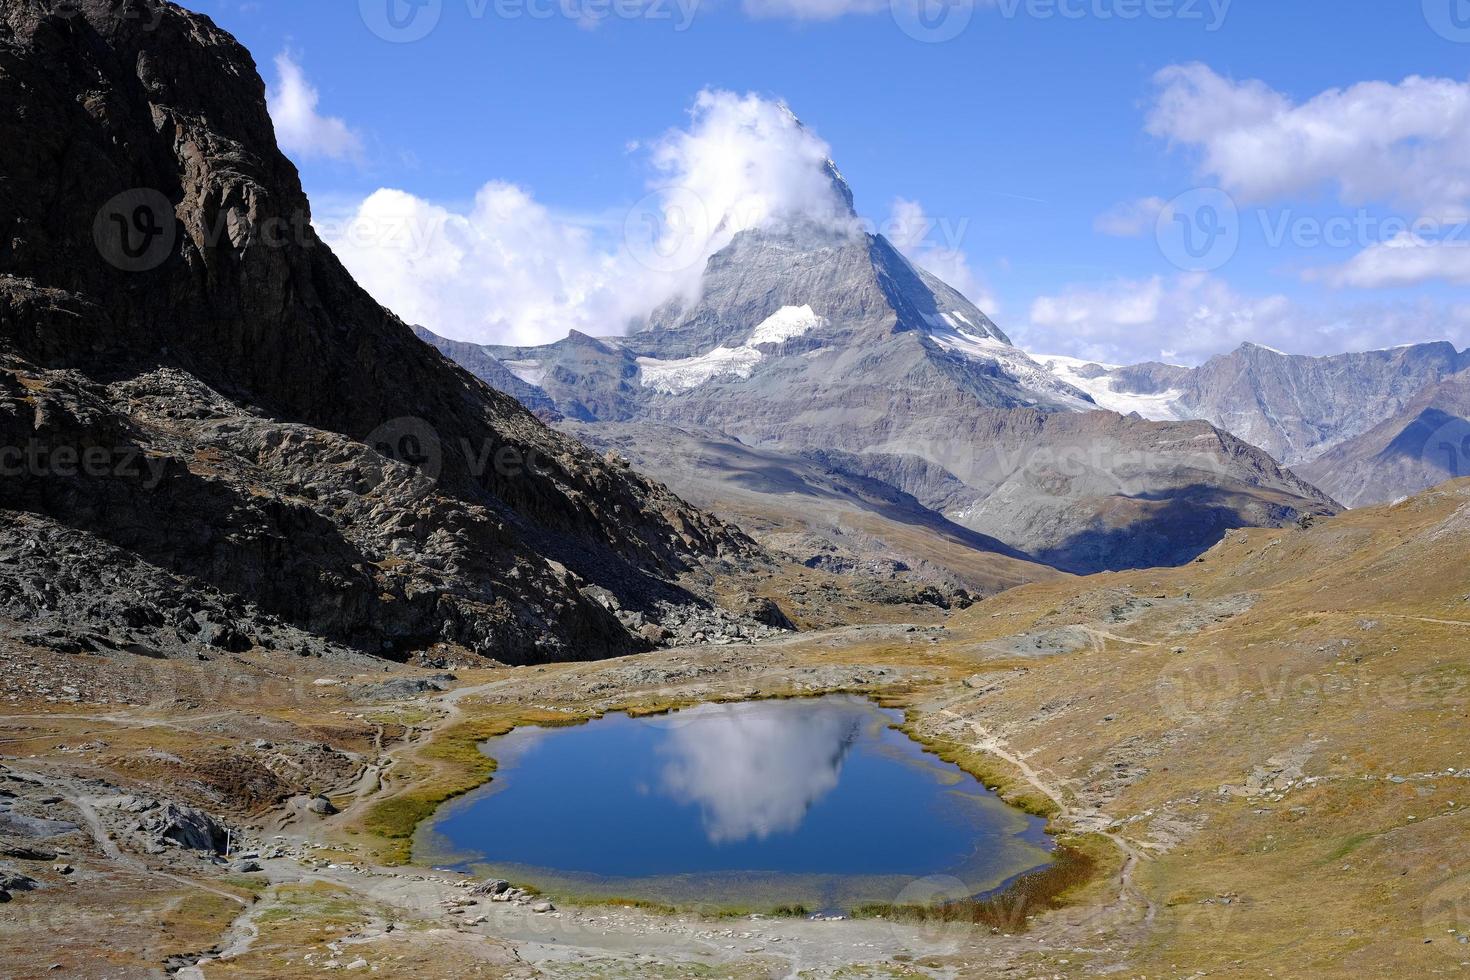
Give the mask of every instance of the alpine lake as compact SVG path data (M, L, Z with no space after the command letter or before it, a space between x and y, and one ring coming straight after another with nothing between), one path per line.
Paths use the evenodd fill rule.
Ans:
M494 780L443 807L419 829L414 856L423 863L505 879L563 899L634 901L706 910L803 910L841 913L869 904L923 904L940 895L956 898L982 896L1051 861L1051 846L1042 820L1009 806L968 773L936 757L895 727L902 716L857 696L833 696L810 699L703 705L659 716L635 718L617 713L575 728L521 728L481 745L498 766Z

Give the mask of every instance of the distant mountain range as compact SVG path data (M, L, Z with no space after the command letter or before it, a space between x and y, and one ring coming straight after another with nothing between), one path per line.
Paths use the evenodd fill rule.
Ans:
M1156 421L1102 412L1084 385L1032 359L959 292L912 264L881 236L794 220L741 232L707 263L697 300L669 303L629 336L597 338L575 333L555 344L531 348L482 347L443 340L420 328L420 335L482 378L552 420L660 425L823 465L847 478L882 481L918 502L946 523L982 535L1043 563L1075 573L1190 561L1235 526L1280 524L1337 508L1329 498L1245 441L1202 421ZM680 493L690 493L675 472L666 477Z
M1385 502L1470 473L1469 423L1470 351L1461 352L1446 341L1383 350L1321 357L1290 355L1251 343L1193 369L1153 362L1117 368L1064 357L1037 356L1061 379L1087 392L1100 407L1160 420L1202 419L1262 448L1340 502L1352 507Z

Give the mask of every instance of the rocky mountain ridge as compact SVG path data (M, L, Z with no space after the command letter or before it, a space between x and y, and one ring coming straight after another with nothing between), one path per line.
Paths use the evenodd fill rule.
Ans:
M1427 387L1400 411L1363 434L1343 442L1299 469L1305 478L1333 487L1347 506L1357 507L1390 502L1470 474L1470 372L1463 372Z
M254 646L277 637L304 650L345 649L404 657L442 642L508 663L607 656L647 647L614 613L701 604L678 581L765 558L748 538L631 471L548 429L516 403L447 361L359 288L315 233L296 170L277 148L262 81L248 52L206 17L163 3L146 22L104 0L80 0L61 9L42 0L3 0L0 4L0 97L16 116L0 146L0 437L10 471L0 487L0 608L26 632L55 634L56 643L162 652ZM42 540L80 557L67 576L34 549Z
M1439 398L1443 414L1431 428L1437 430L1466 416L1454 394L1470 372L1470 350L1462 352L1446 341L1319 357L1287 354L1249 342L1230 354L1217 356L1195 369L1154 362L1121 367L1097 364L1074 358L1037 355L1058 377L1087 391L1100 406L1157 420L1201 419L1259 446L1340 501L1355 506L1416 493L1444 480L1470 475L1470 453L1404 466L1401 451L1392 462L1378 457L1390 441L1416 424L1415 417Z

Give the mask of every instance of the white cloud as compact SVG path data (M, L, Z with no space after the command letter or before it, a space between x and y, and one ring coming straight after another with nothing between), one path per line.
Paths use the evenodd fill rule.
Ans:
M752 95L706 89L695 98L689 128L672 130L648 146L651 162L659 177L652 183L662 211L679 213L685 225L666 228L662 252L675 254L688 250L701 261L724 247L740 231L803 218L837 229L852 229L856 222L834 179L830 146L807 129L783 103Z
M357 279L379 300L406 319L454 339L529 346L561 339L571 329L601 335L624 333L631 322L675 295L693 295L708 259L742 230L802 218L845 232L856 224L828 168L829 148L780 103L750 95L707 90L696 98L688 127L673 130L644 146L655 177L648 197L607 226L556 215L522 187L493 181L482 187L471 208L454 210L400 190L382 189L348 210L345 220L323 225L322 234Z
M533 346L561 339L571 329L604 334L621 332L628 319L658 302L638 293L627 261L618 254L597 249L589 229L554 215L518 186L493 181L480 189L471 208L459 213L401 191L382 189L365 199L343 225L321 228L324 237L356 278L380 301L405 319L456 339Z
M277 82L267 91L268 108L274 124L279 144L285 152L305 158L319 157L337 159L358 157L362 150L362 140L341 118L320 115L317 110L320 99L318 91L308 81L302 69L288 51L276 55Z
M998 313L998 302L973 271L961 246L968 227L968 219L953 222L931 218L919 202L897 197L892 203L888 219L878 230L911 262L941 279L991 315Z
M1362 305L1336 310L1307 310L1281 295L1255 296L1241 294L1221 280L1204 274L1187 274L1168 279L1121 280L1070 288L1057 295L1041 297L1033 303L1028 324L1014 331L1024 348L1071 355L1107 363L1129 363L1160 359L1194 364L1250 341L1294 353L1323 353L1379 349L1431 339L1448 339L1462 347L1470 344L1470 305L1445 307L1426 300L1392 305Z
M1341 287L1368 288L1384 288L1416 285L1438 280L1462 286L1470 286L1470 244L1462 241L1436 241L1406 233L1390 240L1372 245L1340 266L1308 271L1306 278Z
M1158 93L1146 125L1149 133L1198 150L1200 174L1216 178L1243 202L1265 202L1334 185L1342 201L1353 206L1384 201L1409 205L1431 214L1460 211L1470 199L1470 82L1412 76L1397 84L1375 81L1325 91L1299 104L1260 81L1235 82L1198 63L1168 67L1157 74Z
M1148 197L1120 203L1097 217L1094 222L1094 229L1101 234L1117 237L1136 237L1153 232L1159 217L1168 205L1163 199L1156 197Z

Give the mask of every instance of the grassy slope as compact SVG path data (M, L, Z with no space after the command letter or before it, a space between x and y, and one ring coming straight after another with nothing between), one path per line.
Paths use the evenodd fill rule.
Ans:
M1174 976L1202 970L1250 975L1428 975L1457 972L1470 953L1449 930L1470 934L1470 868L1462 859L1470 840L1470 781L1445 771L1470 772L1470 559L1470 483L1462 481L1393 507L1351 513L1304 531L1238 531L1199 562L1181 569L1117 574L1018 589L957 617L943 652L968 661L984 680L951 707L992 733L1066 794L1081 813L1096 807L1147 854L1136 880L1158 907L1151 937L1134 966ZM1092 627L1095 642L1072 654L1022 659L1012 638L1068 625Z

